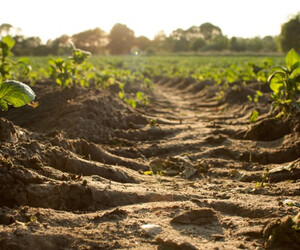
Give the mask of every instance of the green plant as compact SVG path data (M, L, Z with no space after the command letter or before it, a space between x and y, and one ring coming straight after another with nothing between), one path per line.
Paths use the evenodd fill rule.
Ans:
M149 104L149 100L147 95L145 93L138 91L136 94L136 100L144 106L144 107L148 105Z
M97 86L101 88L105 88L104 89L115 83L116 80L112 73L108 70L99 71L95 69L93 69L94 74L93 79L94 82L96 86Z
M300 208L300 203L290 199L287 199L283 201L283 204L285 204L289 206L294 206Z
M23 80L29 81L31 84L35 84L36 80L36 75L32 70L31 62L30 62L29 58L25 57L21 57L23 58L19 58L15 65L16 70L13 73L13 78L20 78Z
M247 97L250 102L254 102L256 106L257 102L258 104L259 97L263 96L263 94L258 90L257 90L254 96L255 97L253 97L249 95ZM257 121L259 114L259 113L255 108L251 114L250 119L250 123L255 123Z
M70 59L74 62L75 65L79 65L84 63L91 54L90 52L79 49L77 49L72 43L73 51L73 55Z
M48 59L50 77L55 79L57 84L63 87L72 86L75 84L78 84L82 86L89 86L89 80L94 77L94 73L90 64L86 62L87 58L92 54L90 52L84 51L76 48L72 44L73 50L73 54L70 58L66 59L59 58L53 59Z
M249 95L247 97L250 102L252 102L257 103L259 99L259 97L263 96L263 94L258 90L257 90L254 96L255 97L253 97Z
M151 127L158 126L157 119L155 118L151 119L148 119L147 121L148 123Z
M128 98L124 90L124 85L123 83L119 83L119 89L120 87L119 96L122 100L133 108L136 108L136 101L132 98Z
M31 88L25 84L17 81L11 80L6 80L0 84L0 108L5 111L9 110L8 109L8 105L11 105L15 107L20 107L34 100L35 98L35 94Z
M261 182L257 182L256 184L256 188L261 188L270 186L269 185L269 181L268 172L266 172L262 174L261 178Z
M278 117L285 116L289 115L294 108L300 112L300 103L299 99L300 91L300 57L297 52L293 49L291 49L286 56L286 67L281 66L273 68L275 71L269 76L268 81L273 92L271 96L273 99L273 106L279 110Z
M11 75L11 67L12 63L8 57L12 55L11 50L13 47L15 43L13 39L9 36L4 36L0 42L0 46L1 52L0 50L1 60L0 69L0 73L3 79L6 79L10 77Z
M250 123L255 123L257 121L259 114L260 113L256 110L252 110L254 111L251 113L250 119Z
M67 61L59 57L60 58L53 59L49 59L48 62L50 67L49 70L50 76L51 78L55 78L57 84L58 84L63 87L65 87L71 85L72 79L71 69L71 65L70 62Z
M15 43L15 41L9 36L4 36L0 42L0 60L1 58L0 67L0 75L2 79L2 80L13 79L20 77L27 80L33 80L30 73L32 69L30 64L30 60L29 59L24 57L15 62L9 58L12 56L11 48L12 49Z
M269 74L270 74L271 67L273 63L273 60L270 58L266 58L263 62L262 64L256 64L252 62L251 62L247 64L251 67L251 71L255 74L255 76L258 82L265 83L267 83Z

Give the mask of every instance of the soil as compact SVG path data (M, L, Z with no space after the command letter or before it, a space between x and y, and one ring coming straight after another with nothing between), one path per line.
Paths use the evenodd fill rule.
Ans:
M149 94L150 104L146 107L131 108L122 102L114 90L84 89L76 87L63 90L53 87L51 83L41 82L33 87L37 95L38 107L34 108L28 106L1 113L0 126L0 249L181 249L300 249L299 231L292 229L295 225L299 227L299 208L287 204L300 202L300 118L296 114L284 120L274 120L269 111L271 101L269 90L256 83L245 86L241 84L225 93L222 100L215 99L216 88L211 82L197 83L188 79L183 81L176 79L158 79L156 86ZM258 104L249 102L246 95L252 95L260 88L264 95ZM262 114L255 125L249 125L249 118L254 107Z

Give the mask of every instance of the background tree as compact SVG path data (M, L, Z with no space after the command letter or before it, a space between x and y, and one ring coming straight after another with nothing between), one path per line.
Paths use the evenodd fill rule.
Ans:
M152 44L153 48L151 48L157 52L163 51L167 51L170 50L170 46L168 46L167 36L164 31L159 31L155 36L152 42Z
M15 44L12 50L13 54L17 56L28 56L43 55L45 54L41 53L41 49L43 46L41 39L38 37L27 37L27 38L21 35L19 35L14 37L13 37Z
M219 27L212 24L208 22L201 24L199 28L200 28L200 32L203 36L203 37L206 42L210 42L216 38L217 37L222 35L222 31L221 30Z
M281 26L281 32L279 38L279 42L280 48L282 52L286 52L293 48L299 52L300 50L300 12L292 18Z
M0 25L0 38L7 35L12 36L16 43L12 51L16 56L29 55L37 55L41 56L50 55L68 55L72 53L72 49L70 45L71 41L79 48L89 51L93 54L107 53L108 48L111 54L125 54L134 51L143 51L150 55L155 53L201 51L220 51L229 50L235 52L274 52L278 51L279 40L282 44L281 49L287 51L292 47L299 51L300 31L300 13L282 26L282 32L280 37L267 36L263 38L257 37L249 38L233 37L229 39L222 34L222 30L219 27L207 22L198 26L192 26L186 30L179 28L175 30L168 36L161 30L152 41L146 37L142 36L135 38L134 32L125 25L118 23L112 29L109 35L99 28L88 30L75 34L70 37L67 35L63 35L53 40L49 40L44 45L39 37L26 37L20 34L19 29L15 28L11 25L6 23Z
M277 47L276 39L274 37L270 36L266 36L262 39L263 45L263 51L268 52L277 52L278 50L278 45Z
M191 50L196 51L194 52L201 50L206 44L206 43L203 38L199 38L201 37L194 39L193 39L190 44L190 46Z
M222 35L215 37L213 40L202 48L202 51L220 51L227 50L229 47L229 39L225 36Z
M107 36L105 32L99 28L94 28L96 29L87 30L73 35L72 37L72 41L76 47L77 48L85 50L90 52L93 54L97 54L104 53L106 45L107 45Z
M200 26L192 26L185 31L185 36L188 41L192 41L200 38L204 40L204 35L201 33Z
M143 50L141 51L146 51L146 49L150 47L152 44L151 40L144 36L140 36L136 38L135 37L134 45L138 47L138 49Z
M12 25L7 23L4 23L0 25L0 37L5 37L3 36L11 35L11 30L12 32L13 27Z
M232 37L230 40L229 45L229 49L232 51L237 52L241 52L246 51L247 48L246 45L245 39L237 37Z
M254 38L246 39L247 43L246 42L247 49L245 50L252 52L260 52L263 48L263 42L261 38L257 37L252 37Z
M189 42L186 37L186 31L182 29L176 29L170 34L169 38L169 42L171 45L172 49L170 49L174 52L176 52L187 51L189 48Z
M126 25L118 23L113 26L113 27L109 35L109 42L108 47L111 54L124 54L129 53L134 44L134 40L135 38L133 30L129 29Z
M52 55L63 55L70 54L72 50L70 45L71 39L68 35L65 34L53 40L48 40L46 46L47 52L45 53Z
M227 50L229 47L229 41L227 37L222 35L222 31L219 27L212 24L208 22L204 23L199 26L199 32L204 41L205 41L206 45L201 48L202 51L218 51Z

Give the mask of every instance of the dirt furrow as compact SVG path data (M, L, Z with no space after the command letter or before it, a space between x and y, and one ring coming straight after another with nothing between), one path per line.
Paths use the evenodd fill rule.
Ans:
M300 208L284 204L289 199L299 203L300 153L299 127L297 117L284 121L269 120L266 110L262 109L262 118L256 125L250 125L248 121L253 105L246 102L244 97L254 89L228 90L222 101L214 98L216 87L210 83L165 80L159 82L148 98L152 101L148 107L133 109L127 106L113 93L91 89L69 89L57 91L53 94L53 89L37 85L36 90L40 106L34 110L28 107L9 111L0 122L1 157L0 178L0 249L259 249L263 247L284 246L286 242L275 239L270 240L271 228L280 226L280 220L286 216L295 216ZM268 105L268 97L263 105Z

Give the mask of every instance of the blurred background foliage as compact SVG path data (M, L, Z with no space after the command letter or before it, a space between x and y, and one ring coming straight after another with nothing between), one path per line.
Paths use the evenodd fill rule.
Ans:
M67 55L71 53L72 49L70 45L72 43L78 48L88 51L95 55L104 55L108 54L119 55L132 53L137 54L143 53L149 55L167 53L199 53L218 52L241 53L284 53L288 51L292 48L299 52L300 50L300 12L281 26L281 33L276 36L255 37L251 38L233 37L229 38L223 34L221 28L208 22L204 23L199 26L193 26L185 30L179 28L175 30L168 36L162 31L157 34L152 40L144 36L136 37L133 30L123 24L119 23L115 24L108 34L100 28L91 29L69 36L64 34L53 40L49 40L44 44L39 37L27 37L22 34L20 29L16 28L9 24L5 23L0 25L0 38L9 35L15 40L15 45L12 51L15 56L36 56L59 55Z

